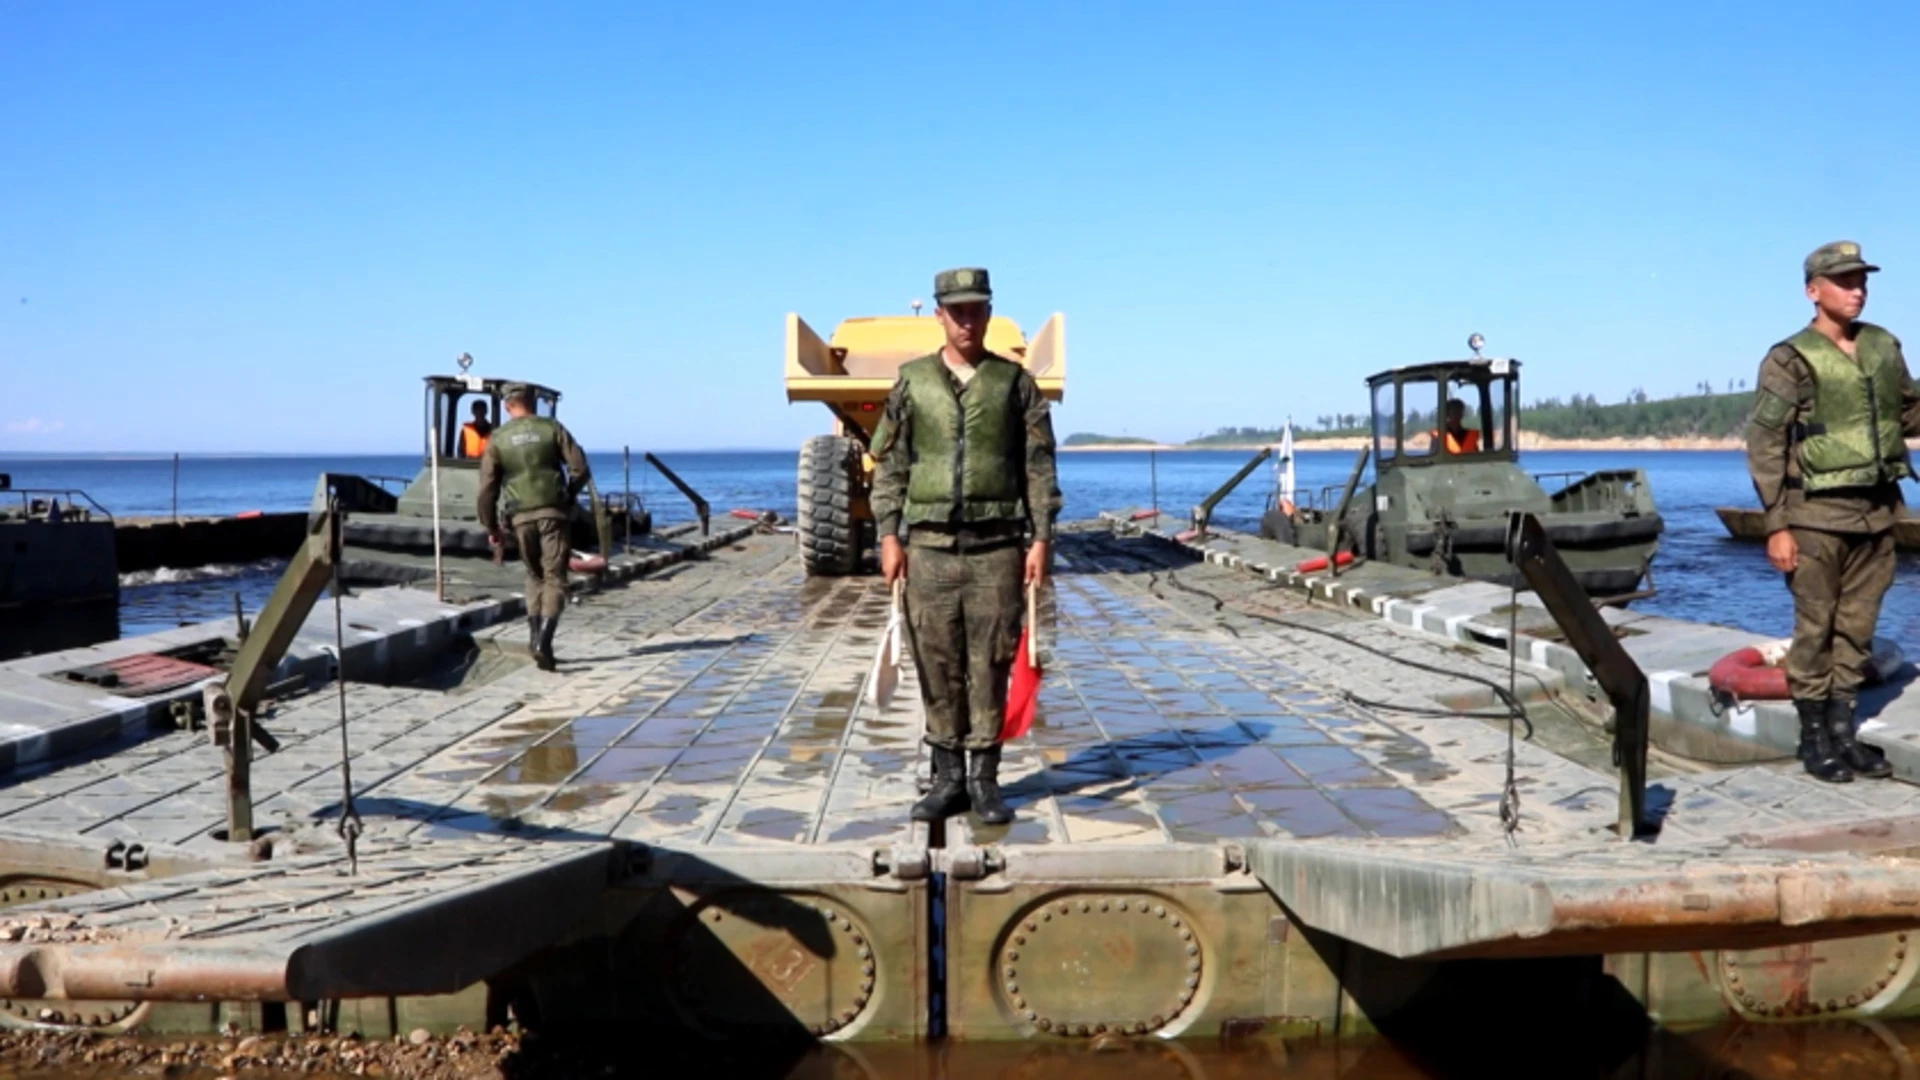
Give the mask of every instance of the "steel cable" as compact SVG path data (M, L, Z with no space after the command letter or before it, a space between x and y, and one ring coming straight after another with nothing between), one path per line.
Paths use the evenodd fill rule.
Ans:
M343 553L340 539L343 531L336 497L329 493L330 529L331 587L335 620L336 652L336 676L341 747L342 797L342 814L337 830L345 843L349 859L350 873L357 875L357 840L365 829L355 806L351 773L346 682L344 668L344 624L340 567Z
M1517 846L1515 835L1519 828L1520 800L1516 779L1515 725L1510 717L1507 725L1507 744L1505 764L1505 777L1499 810L1502 827L1510 846ZM1507 641L1509 657L1509 699L1517 701L1517 652L1518 574L1510 587L1509 622Z
M1435 718L1463 718L1516 721L1526 727L1526 740L1531 741L1534 734L1533 725L1515 692L1491 679L1423 663L1326 629L1237 606L1235 612L1263 622L1324 637L1410 669L1483 686L1505 707L1497 712L1461 710L1377 700L1346 691L1341 692L1344 699L1359 706L1380 711ZM1172 569L1150 574L1155 580L1163 574L1168 584L1179 590L1212 601L1216 612L1226 609L1227 601L1215 592L1183 582ZM1238 631L1223 623L1222 628L1238 637Z

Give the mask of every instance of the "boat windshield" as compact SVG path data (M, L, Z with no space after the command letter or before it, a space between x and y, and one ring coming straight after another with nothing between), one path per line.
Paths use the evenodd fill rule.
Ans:
M508 420L504 406L497 390L475 378L465 385L454 383L428 387L428 407L431 413L438 454L444 461L475 460L484 441L472 441L464 434L464 430L484 419L484 428L475 427L475 435L485 437ZM546 392L535 392L534 415L550 418L557 416L557 399Z
M1496 364L1465 367L1448 372L1412 374L1374 387L1373 415L1376 461L1413 460L1511 453L1514 445L1513 396L1516 390L1511 373Z
M1376 462L1383 462L1394 458L1398 451L1398 432L1396 424L1396 383L1381 383L1374 388L1373 401L1372 429L1374 440L1374 454Z

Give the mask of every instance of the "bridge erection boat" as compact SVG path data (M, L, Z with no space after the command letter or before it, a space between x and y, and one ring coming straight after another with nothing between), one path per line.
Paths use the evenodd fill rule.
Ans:
M1432 570L1435 574L1507 583L1512 579L1506 550L1509 514L1522 511L1536 516L1583 588L1597 600L1625 601L1648 593L1650 568L1664 527L1643 469L1615 469L1584 473L1529 474L1520 466L1520 361L1479 356L1482 341L1477 333L1469 340L1475 357L1390 369L1368 378L1371 413L1370 440L1346 486L1327 486L1291 505L1276 491L1261 521L1261 536L1310 549ZM1460 429L1450 431L1449 410ZM1361 480L1370 461L1371 479Z
M425 378L429 444L423 466L411 480L325 472L317 481L309 515L316 520L333 500L345 515L342 576L350 584L402 584L434 581L437 558L445 583L457 589L517 588L521 580L517 546L509 529L502 550L494 550L478 515L479 458L463 435L463 426L476 404L492 430L504 423L503 389L517 382L527 386L535 397L535 416L556 417L561 394L557 389L521 380L465 374ZM569 525L577 570L588 571L600 566L615 547L651 532L651 515L620 497L601 500L596 482L589 482L584 503L574 506Z

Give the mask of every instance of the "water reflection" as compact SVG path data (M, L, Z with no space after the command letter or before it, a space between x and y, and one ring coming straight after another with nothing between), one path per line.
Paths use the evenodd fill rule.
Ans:
M1006 1080L1359 1080L1409 1080L1437 1077L1588 1077L1624 1080L1758 1080L1821 1078L1868 1080L1919 1077L1920 1021L1856 1020L1784 1025L1730 1025L1691 1032L1652 1031L1642 1044L1596 1055L1594 1046L1535 1040L1526 1031L1502 1028L1497 1007L1490 1003L1486 1027L1454 1036L1478 1047L1463 1063L1438 1068L1422 1063L1422 1055L1379 1038L1257 1037L1189 1042L1121 1038L1080 1042L946 1043L929 1046L835 1046L805 1050L792 1060L767 1063L763 1072L747 1067L730 1075L800 1078L929 1078L990 1077Z

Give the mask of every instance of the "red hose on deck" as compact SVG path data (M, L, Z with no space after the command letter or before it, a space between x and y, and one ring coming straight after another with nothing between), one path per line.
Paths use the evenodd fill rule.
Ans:
M1299 562L1296 566L1296 571L1302 573L1310 573L1325 570L1329 565L1327 557L1321 556ZM1349 552L1341 551L1335 558L1335 565L1345 566L1353 562L1353 555Z

